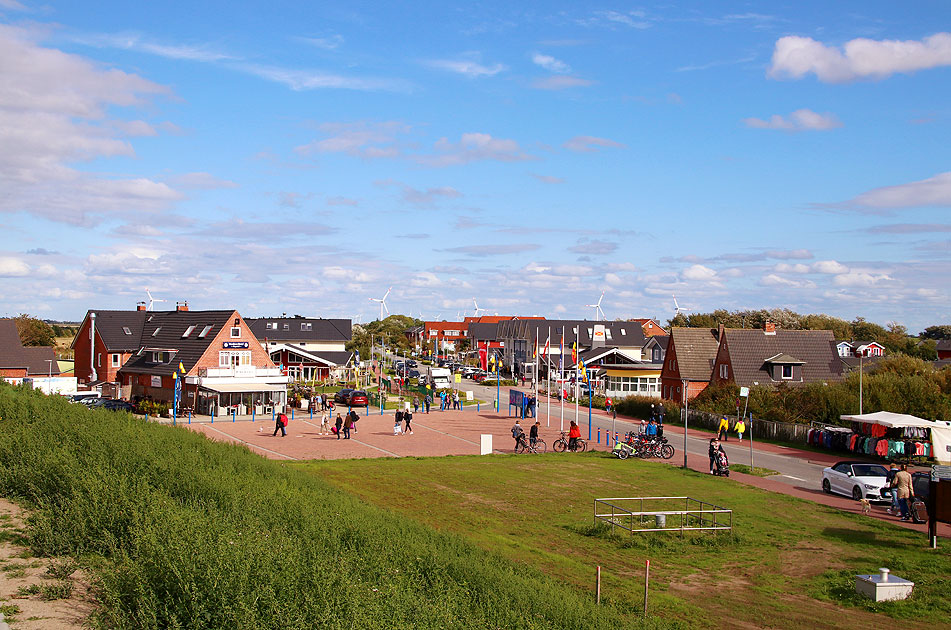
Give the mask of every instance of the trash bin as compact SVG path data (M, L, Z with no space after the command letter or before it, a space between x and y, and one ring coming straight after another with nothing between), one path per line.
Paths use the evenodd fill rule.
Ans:
M655 514L655 527L659 529L660 528L666 528L666 514Z

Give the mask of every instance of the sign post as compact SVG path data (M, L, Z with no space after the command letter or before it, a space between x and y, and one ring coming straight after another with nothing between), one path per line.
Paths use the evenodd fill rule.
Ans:
M754 466L753 459L754 459L753 450L753 427L752 414L750 414L748 431L750 447L750 471L753 475ZM747 414L749 394L749 387L740 387L740 397L745 399L743 417L745 418Z

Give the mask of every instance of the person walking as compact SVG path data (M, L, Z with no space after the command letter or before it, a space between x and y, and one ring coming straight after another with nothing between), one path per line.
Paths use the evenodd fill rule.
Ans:
M573 420L570 423L569 433L569 437L568 450L574 452L577 448L577 442L581 437L581 433L579 425Z
M891 462L889 471L886 476L886 487L889 488L889 492L891 499L891 504L889 508L885 508L887 513L897 515L899 514L899 507L897 491L893 484L895 476L900 471L898 466L895 462Z
M420 405L419 399L418 396L413 398L413 411L414 413L418 413Z
M717 460L720 452L723 452L723 448L718 439L716 438L711 439L708 453L710 462L710 475L714 474L717 469Z
M404 435L409 434L413 434L413 429L412 431L411 423L413 415L408 409L403 415L403 419L405 422Z
M321 417L321 429L320 431L321 435L328 435L331 433L330 424L330 417L328 413L324 410Z
M402 409L398 408L395 413L395 420L394 431L397 435L402 432L402 425L404 417L404 413ZM400 431L398 432L396 431L396 427L399 427Z
M351 413L348 413L343 421L343 429L344 439L351 439L350 433L353 426L353 422L352 418Z
M281 437L286 437L287 416L282 413L277 415L276 420L276 424L275 429L272 436L276 436L279 430L283 436Z
M351 409L348 413L348 417L350 418L351 422L351 428L354 433L358 432L357 427L357 421L359 420L359 416L356 411Z
M427 394L424 400L425 404L425 413L428 414L430 413L430 407L433 401L431 395L427 393Z
M537 442L540 423L541 422L537 421L530 427L529 441L532 447L534 448Z
M742 441L745 430L745 423L743 418L739 418L735 424L734 428L737 433L739 441Z
M729 423L726 417L722 416L719 424L718 431L718 438L724 441L728 441L728 437Z
M896 474L893 480L893 484L897 492L898 502L902 521L910 521L909 499L914 498L913 479L911 474L907 472L907 464L902 464L899 471Z
M512 436L515 440L515 451L517 451L524 432L519 420L516 420L511 430Z
M338 440L341 439L342 427L344 422L339 412L336 417L335 426L335 431Z

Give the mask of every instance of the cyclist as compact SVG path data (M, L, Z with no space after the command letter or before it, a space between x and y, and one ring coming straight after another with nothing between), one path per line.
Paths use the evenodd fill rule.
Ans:
M577 448L577 442L581 435L580 427L572 420L570 423L568 450L574 452Z
M540 421L536 421L530 428L529 440L530 444L533 448L535 447L538 439L538 433L540 425Z

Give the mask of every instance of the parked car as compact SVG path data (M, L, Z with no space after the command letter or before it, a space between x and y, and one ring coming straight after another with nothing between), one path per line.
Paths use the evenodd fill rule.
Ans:
M822 488L825 493L836 493L850 496L857 501L865 498L871 501L886 501L881 491L885 485L888 471L886 467L880 464L855 461L842 461L824 469L822 475Z
M89 401L85 403L88 404L101 397L98 392L85 392L71 395L67 397L70 402L75 403L82 403L85 401Z
M368 406L368 396L366 392L362 390L351 390L349 396L347 403L349 407L364 407Z
M409 369L407 375L410 378L419 378L420 374L419 370L414 368L413 369Z
M109 400L101 407L113 411L123 411L131 413L135 411L135 406L126 401L120 400Z
M482 382L488 377L488 373L480 370L472 374L471 378L477 382Z
M346 405L349 401L350 393L355 390L351 388L345 388L340 390L334 394L334 402Z

